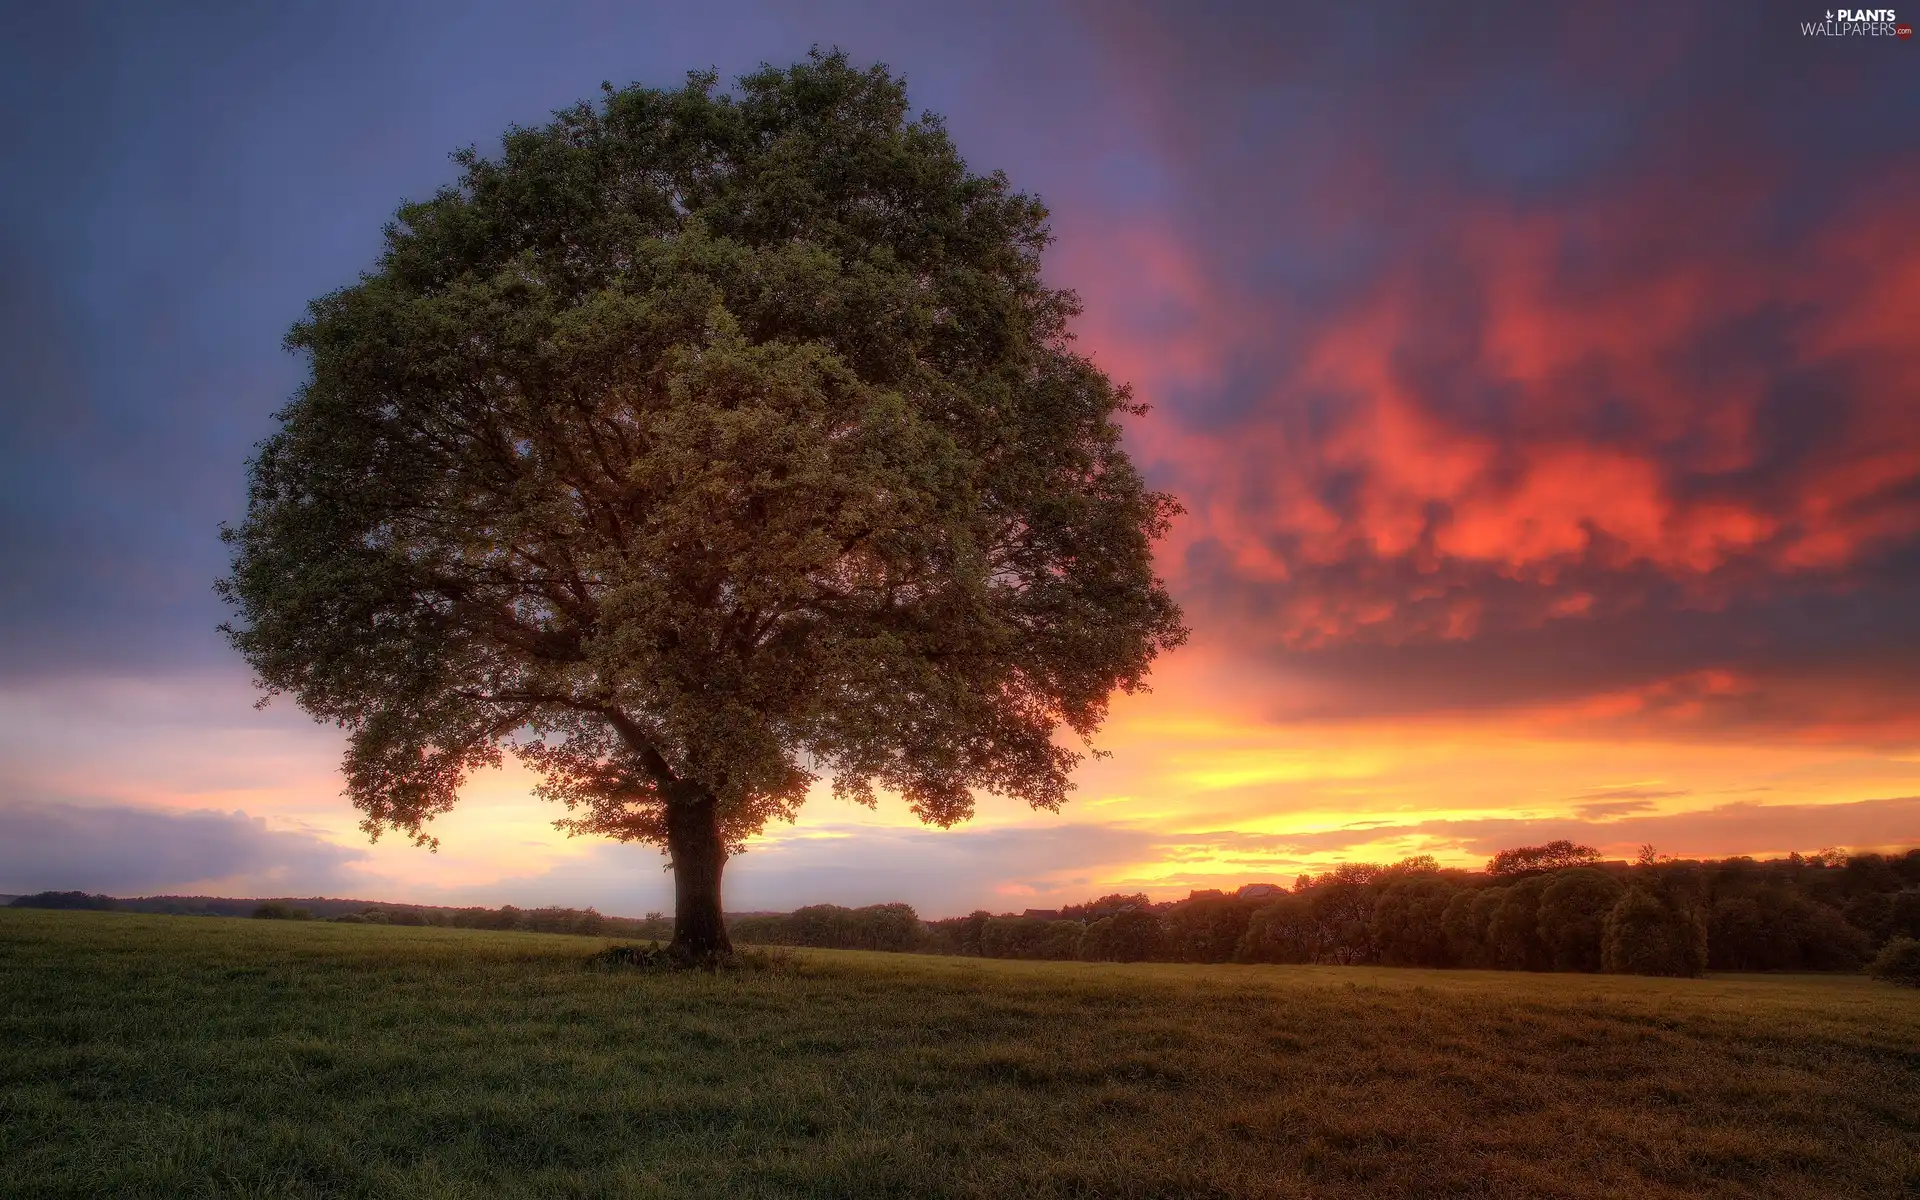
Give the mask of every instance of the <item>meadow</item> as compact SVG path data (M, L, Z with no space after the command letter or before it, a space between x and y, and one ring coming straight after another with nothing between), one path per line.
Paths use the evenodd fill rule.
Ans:
M1722 976L1699 980L1375 968L1030 962L803 950L765 970L667 975L586 965L605 939L452 929L0 909L0 1196L732 1196L1419 1196L1911 1196L1920 1193L1920 995L1853 976Z

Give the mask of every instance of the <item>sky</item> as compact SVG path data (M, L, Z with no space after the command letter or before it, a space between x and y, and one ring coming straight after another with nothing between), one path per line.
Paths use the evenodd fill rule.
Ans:
M868 811L821 794L727 866L730 910L907 900L926 916L1045 907L1117 890L1167 897L1413 854L1474 866L1498 848L1569 836L1614 856L1772 854L1920 844L1920 43L1803 34L1816 5L1360 5L99 4L0 7L0 791L0 890L349 896L437 904L592 905L622 915L672 907L658 852L563 836L517 766L474 778L431 854L392 837L369 845L340 789L341 735L282 700L266 707L219 634L220 523L242 514L246 458L305 369L280 343L306 304L370 267L393 209L455 179L448 155L616 84L676 85L691 68L733 76L831 45L905 75L915 107L939 112L974 170L1000 169L1053 210L1047 278L1082 295L1079 347L1154 407L1126 431L1136 462L1187 507L1157 555L1194 637L1155 667L1152 692L1121 698L1059 815L985 797L969 826L926 830L895 800Z

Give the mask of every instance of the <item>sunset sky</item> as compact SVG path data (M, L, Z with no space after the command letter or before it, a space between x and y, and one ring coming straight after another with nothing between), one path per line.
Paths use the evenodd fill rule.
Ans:
M394 206L455 178L448 154L619 82L676 85L688 68L791 63L817 42L899 70L978 172L1000 168L1054 211L1048 277L1081 293L1080 346L1154 407L1127 435L1148 478L1187 506L1158 559L1195 632L1141 695L1122 698L1060 815L984 798L976 821L950 832L921 828L897 802L871 812L821 795L727 867L729 909L907 900L926 916L1053 905L1119 889L1163 896L1420 853L1475 866L1500 847L1569 836L1625 858L1644 842L1686 856L1920 844L1920 40L1803 37L1814 5L1491 6L1462 21L1441 5L544 5L11 5L0 34L0 892L326 894L429 903L589 904L622 915L671 906L658 852L564 837L518 767L475 779L432 855L391 838L369 846L339 788L340 735L282 701L259 711L245 666L217 635L218 524L242 512L245 459L304 370L279 342L305 304L369 267Z

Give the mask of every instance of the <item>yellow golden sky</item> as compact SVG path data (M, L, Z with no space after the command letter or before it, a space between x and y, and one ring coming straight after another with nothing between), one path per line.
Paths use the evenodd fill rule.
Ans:
M973 823L948 831L925 829L891 799L872 812L834 799L823 785L795 825L775 825L728 869L729 906L743 910L906 899L928 915L1055 906L1117 889L1175 898L1194 888L1291 879L1342 862L1431 854L1446 865L1477 866L1499 847L1568 835L1625 858L1646 841L1675 854L1771 854L1898 841L1899 831L1920 829L1920 755L1893 747L1777 738L1625 739L1544 730L1539 713L1500 713L1388 721L1276 722L1224 684L1233 664L1201 644L1163 665L1151 693L1118 699L1100 742L1112 755L1082 764L1073 801L1056 815L985 797ZM670 907L670 890L657 852L566 838L551 827L556 810L531 796L532 779L515 764L472 780L460 808L437 824L443 847L434 855L389 837L369 847L338 788L337 735L277 706L256 714L239 678L163 684L72 685L55 699L0 692L0 761L24 800L124 828L131 813L158 811L195 819L151 835L152 869L111 890L347 895L434 903L565 903L631 914ZM224 872L192 878L196 861L225 864Z

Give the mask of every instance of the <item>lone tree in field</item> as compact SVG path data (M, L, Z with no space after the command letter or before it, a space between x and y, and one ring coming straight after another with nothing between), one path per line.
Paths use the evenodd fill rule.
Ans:
M1047 210L998 175L971 175L935 117L911 118L902 81L821 53L787 70L762 68L728 96L700 73L679 90L613 89L538 129L510 129L498 161L463 151L459 185L400 208L375 271L315 303L287 341L310 358L311 374L252 463L247 518L226 531L233 571L218 586L238 614L226 631L266 688L347 729L346 786L370 836L392 827L423 843L469 773L514 752L539 771L569 830L665 846L676 880L675 952L691 960L727 952L719 889L725 858L774 817L792 818L816 777L862 803L891 788L925 821L945 827L970 817L975 788L1058 809L1080 754L1055 742L1063 726L1085 743L1103 719L1112 689L1138 689L1154 656L1184 639L1179 610L1152 572L1151 547L1178 508L1146 487L1121 447L1117 416L1144 410L1068 342L1077 297L1041 282Z

